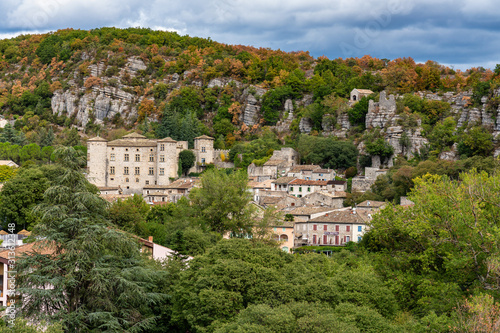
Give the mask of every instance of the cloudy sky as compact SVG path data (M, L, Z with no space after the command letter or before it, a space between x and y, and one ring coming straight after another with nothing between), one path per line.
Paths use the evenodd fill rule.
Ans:
M382 0L251 0L78 0L0 0L0 38L9 38L22 33L46 32L68 27L86 29L108 26L123 27L137 26L176 31L182 35L209 37L218 42L249 45L289 51L305 50L315 57L324 55L331 59L339 57L361 57L366 54L380 58L412 57L418 62L432 60L461 69L479 66L494 68L496 63L500 63L500 6L493 0Z

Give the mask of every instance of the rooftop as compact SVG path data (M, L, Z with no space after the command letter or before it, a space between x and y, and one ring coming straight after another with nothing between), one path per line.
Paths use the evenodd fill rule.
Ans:
M363 211L358 211L352 209L348 210L339 210L327 213L321 216L310 220L309 222L319 222L340 223L350 223L363 224L370 220L370 213Z
M293 167L292 167L289 172L293 172L308 171L313 171L322 168L318 165L297 165Z
M333 210L332 208L316 207L299 207L290 211L289 213L293 215L309 215L319 213L332 211Z
M379 208L385 205L387 203L383 202L370 200L366 200L356 206L358 207L369 208Z
M285 185L296 179L296 177L290 177L286 176L288 177L281 177L277 179L272 181L272 183L280 185Z
M328 181L321 181L309 180L299 179L295 179L288 184L291 185L301 185L320 186L326 186L328 183Z

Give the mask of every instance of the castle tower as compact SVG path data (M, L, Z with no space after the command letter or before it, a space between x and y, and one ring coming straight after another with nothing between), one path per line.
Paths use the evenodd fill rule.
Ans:
M162 139L157 141L157 156L158 154L157 163L158 177L157 177L159 185L166 185L170 184L170 178L177 178L178 162L177 143L178 142L169 137Z
M214 163L214 150L213 146L214 142L214 138L204 135L194 139L194 150L196 157L196 164L203 166Z
M87 167L88 173L87 177L90 182L95 185L99 187L107 186L106 176L108 160L107 157L107 140L100 137L95 137L88 140L87 145L87 149L88 153L87 158Z

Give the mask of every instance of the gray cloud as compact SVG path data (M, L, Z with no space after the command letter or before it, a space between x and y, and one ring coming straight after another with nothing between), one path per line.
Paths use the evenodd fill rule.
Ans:
M69 27L87 29L105 26L127 27L138 26L172 30L193 36L210 37L218 42L276 48L288 51L297 50L309 50L313 56L325 55L331 58L351 56L361 57L366 54L382 58L412 57L418 61L434 60L444 64L454 64L458 67L491 66L500 50L500 25L498 19L500 11L493 0L447 0L443 1L427 0L410 1L396 0L379 1L375 0L342 0L326 3L322 0L287 0L254 0L188 0L184 1L158 0L148 2L136 0L5 0L0 3L0 13L4 13L0 25L0 36L12 36L19 32L33 32L54 30Z

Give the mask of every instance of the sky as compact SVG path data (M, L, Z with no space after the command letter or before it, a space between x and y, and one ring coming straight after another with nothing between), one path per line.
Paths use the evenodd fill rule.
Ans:
M458 69L482 66L493 69L500 60L500 6L492 0L306 0L149 0L1 0L0 5L0 38L10 38L20 34L48 32L66 28L85 29L104 27L148 27L154 29L175 31L182 35L210 38L220 43L248 45L288 51L309 51L313 57L325 56L331 59L370 55L374 57L392 59L400 57L411 57L418 62L430 60Z

